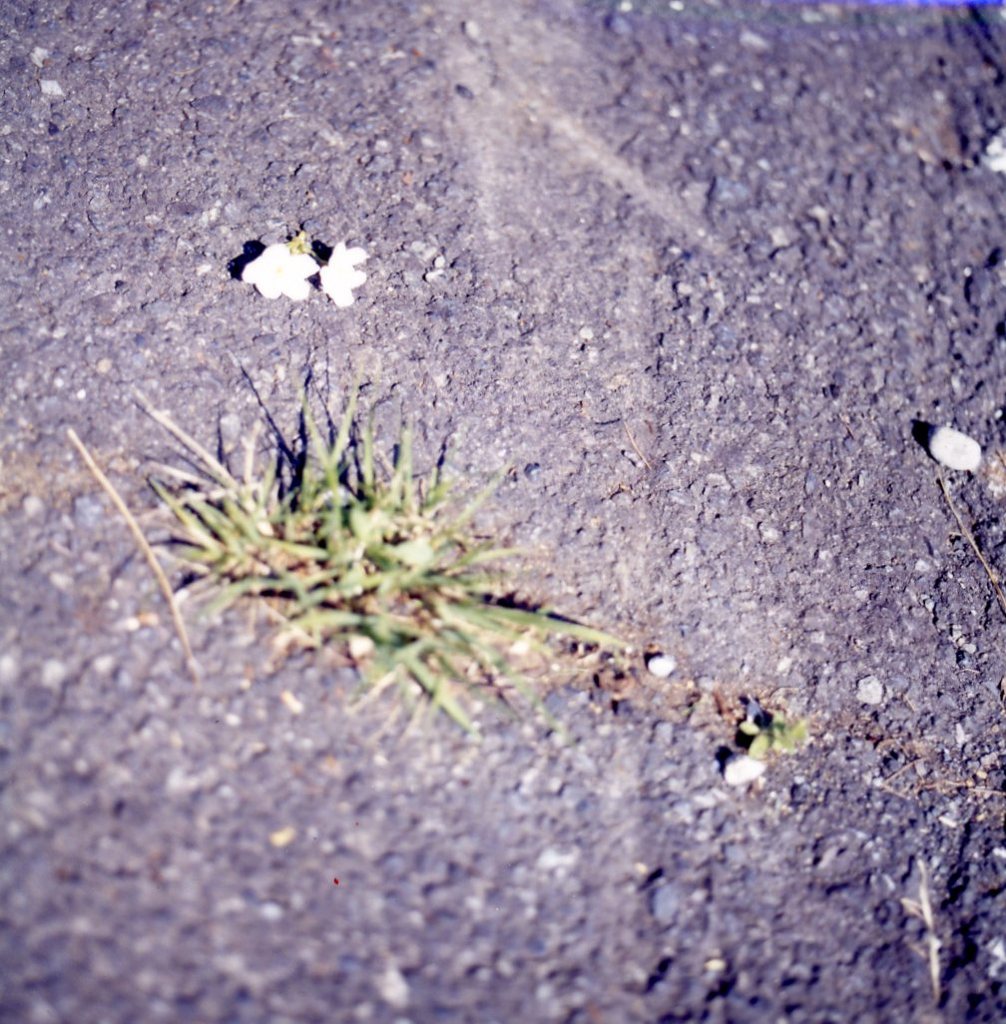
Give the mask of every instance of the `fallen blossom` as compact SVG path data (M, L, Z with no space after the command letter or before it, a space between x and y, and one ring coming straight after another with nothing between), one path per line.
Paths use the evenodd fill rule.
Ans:
M320 277L322 290L340 307L347 307L353 304L354 298L351 290L362 285L366 280L367 275L355 266L367 260L367 254L362 248L356 247L347 249L344 243L339 243L333 251L327 264L321 268Z
M313 257L302 251L294 252L288 242L267 246L260 256L246 266L241 279L255 286L264 297L274 299L282 295L296 301L301 301L307 298L310 292L309 278L318 272L318 265Z

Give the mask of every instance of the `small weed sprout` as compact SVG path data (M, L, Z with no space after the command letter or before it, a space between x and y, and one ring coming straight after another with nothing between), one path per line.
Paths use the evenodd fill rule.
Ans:
M239 480L173 421L144 402L147 412L179 440L199 471L194 474L168 468L150 483L177 520L176 553L187 566L220 588L208 610L218 611L245 597L264 599L294 639L314 648L338 642L372 688L397 683L415 692L415 686L462 727L475 731L459 693L500 698L508 683L533 700L524 675L507 660L512 651L545 651L546 640L563 636L614 652L626 646L615 637L540 609L515 606L498 597L499 578L488 570L516 552L474 540L468 529L473 516L496 487L498 479L458 511L448 481L438 467L423 482L414 480L410 431L403 427L391 462L376 451L372 422L356 437L354 394L333 437L322 434L305 403L302 417L308 445L291 463L291 473L257 472L253 439L247 445L243 478Z
M748 718L738 726L738 744L744 748L750 757L761 760L773 752L792 752L808 740L808 732L806 720L800 719L791 722L778 715L773 715L763 709L756 701L748 699Z

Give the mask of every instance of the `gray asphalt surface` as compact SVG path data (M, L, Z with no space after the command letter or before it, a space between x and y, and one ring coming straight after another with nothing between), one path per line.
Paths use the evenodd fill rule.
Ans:
M239 0L16 1L0 8L0 214L6 246L0 277L0 974L0 1020L36 1024L307 1022L1001 1022L1006 1016L1006 945L1003 733L1006 617L964 527L994 571L1003 569L1006 180L982 159L1006 121L1006 24L999 9L690 1L612 5L555 0L342 3ZM184 603L204 681L194 690L160 592L122 523L66 440L75 428L155 540L166 530L145 479L155 461L179 464L179 448L133 402L135 389L227 455L265 414L292 434L305 381L338 411L358 376L385 439L403 414L417 423L417 461L430 467L446 442L454 474L477 486L504 464L515 466L479 526L535 552L521 587L539 600L673 653L679 668L666 682L647 677L640 658L616 688L587 669L552 686L546 704L576 741L564 744L541 723L480 713L481 745L443 721L409 734L388 700L353 708L351 686L329 654L278 656L264 618L242 609L214 622ZM322 242L365 246L368 278L352 307L264 299L227 269L249 241L283 242L303 226ZM733 743L745 696L810 723L811 741L748 787L725 786L716 751ZM943 472L959 525L912 423L955 424L985 447L977 474Z

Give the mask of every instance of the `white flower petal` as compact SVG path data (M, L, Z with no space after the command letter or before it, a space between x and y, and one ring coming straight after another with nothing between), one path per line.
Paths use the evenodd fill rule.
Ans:
M290 275L304 279L309 278L318 272L318 264L312 256L305 253L290 255L286 270Z
M297 302L309 297L310 287L306 280L317 272L318 266L313 257L306 253L292 254L287 244L279 243L267 247L260 256L245 267L241 279L255 286L264 297L274 299L284 294Z
M362 249L346 250L344 243L340 243L333 251L329 263L319 271L322 290L341 308L349 307L354 301L352 289L361 286L366 280L367 275L353 266L354 262L361 262L359 255L366 256Z
M354 297L351 290L345 287L338 287L330 289L327 293L338 307L342 308L346 308L352 305L354 301Z
M283 244L275 244L265 248L259 256L245 267L243 273L243 279L254 283L255 277L272 272L290 256L287 246Z
M246 265L242 274L242 279L249 283L254 284L263 279L272 275L273 271L269 264L269 262L264 255L254 261Z
M283 293L282 282L272 278L268 277L252 282L261 295L268 299L278 299Z
M311 289L308 280L304 278L291 278L283 283L283 290L287 297L295 301L302 301L308 298Z
M359 247L355 247L344 251L344 257L346 262L352 266L366 261L368 256L365 250Z

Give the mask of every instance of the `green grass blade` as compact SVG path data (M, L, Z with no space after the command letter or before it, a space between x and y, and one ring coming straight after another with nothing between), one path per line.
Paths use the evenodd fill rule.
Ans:
M301 394L301 414L307 431L309 442L314 448L321 461L322 473L328 488L334 495L338 490L337 466L329 457L329 446L319 430L317 422L310 409L306 392Z
M290 624L306 631L318 631L325 633L365 632L370 622L369 616L345 610L329 608L314 608L304 613L294 615L289 618Z
M452 565L452 569L463 568L488 563L501 562L513 557L526 554L526 549L517 547L494 547L484 544L475 547L455 560Z
M374 416L371 412L364 432L362 442L362 485L364 494L371 498L376 495L375 480L374 445Z
M435 706L444 711L447 715L467 732L471 734L475 733L474 726L451 692L449 681L444 677L432 671L416 656L410 651L403 651L399 656L399 661L427 693Z
M152 478L149 483L162 502L166 505L189 535L187 539L195 546L205 548L209 550L220 550L220 545L216 537L204 528L201 519L192 512L185 503L177 498L157 480Z
M607 649L623 650L628 646L626 642L606 632L565 619L544 611L531 611L491 604L492 615L517 627L522 627L552 636L565 636Z
M449 530L453 533L458 533L467 525L477 512L498 489L506 474L506 468L499 471L485 487L475 495L455 518L449 523Z
M407 427L403 427L401 431L394 473L394 479L397 483L397 501L405 513L410 515L415 512L415 490L413 478L412 439L411 430Z
M319 451L324 452L326 461L338 472L344 465L344 458L348 450L359 396L359 384L351 390L349 399L340 422L334 441L329 446L322 438L319 442Z
M222 587L218 595L206 605L205 612L207 616L213 616L221 613L229 608L238 601L249 596L261 596L269 592L267 581L259 578L252 577L228 584Z

